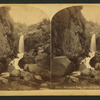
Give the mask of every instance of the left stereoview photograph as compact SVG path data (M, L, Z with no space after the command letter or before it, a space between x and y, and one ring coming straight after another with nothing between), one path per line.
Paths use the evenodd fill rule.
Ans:
M41 10L34 7L17 5L13 6L12 5L10 6L6 6L0 7L0 90L36 90L49 89L50 87L50 21L47 15L42 11Z

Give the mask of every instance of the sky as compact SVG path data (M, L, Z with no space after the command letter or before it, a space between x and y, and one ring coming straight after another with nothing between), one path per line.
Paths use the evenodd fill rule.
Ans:
M36 8L31 7L27 7L23 6L25 7L21 6L23 7L19 6L11 6L11 10L9 11L10 15L15 22L19 22L24 23L27 25L29 25L37 23L41 21L42 19L47 18L49 17L42 11Z
M83 10L81 11L84 17L89 21L98 22L96 23L100 24L100 6L83 6Z
M32 24L36 23L40 21L44 18L46 17L47 19L47 17L50 18L50 21L54 15L59 11L65 8L73 6L82 5L83 5L83 9L81 11L83 15L88 21L91 20L94 22L96 22L100 24L100 5L98 4L90 4L92 5L86 4L26 4L28 5L23 4L17 5L19 4L15 5L17 4L14 5L14 3L12 7L11 5L11 8L10 13L12 18L17 22L25 23L29 25ZM3 5L2 3L1 7Z

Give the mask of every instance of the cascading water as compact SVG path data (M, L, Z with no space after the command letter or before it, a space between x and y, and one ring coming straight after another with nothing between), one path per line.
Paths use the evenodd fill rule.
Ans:
M93 69L89 63L92 57L93 58L95 56L96 48L96 36L97 35L93 34L91 40L90 49L89 56L91 57L87 57L80 63L84 63L85 64L87 68L89 68Z
M13 59L10 63L11 64L16 68L14 69L21 69L18 65L19 60L22 58L23 58L24 52L24 35L21 35L19 41L19 48L18 49L19 53L17 55L18 58Z

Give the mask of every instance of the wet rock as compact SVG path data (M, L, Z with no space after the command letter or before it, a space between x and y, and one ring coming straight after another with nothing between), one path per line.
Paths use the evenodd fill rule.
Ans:
M11 72L16 68L12 65L8 65L7 71L10 72Z
M66 56L58 56L53 58L52 71L52 76L58 76L59 77L64 75L68 67L71 62Z
M21 75L21 71L17 69L13 70L10 74L10 76L17 77L19 77Z
M84 64L80 64L79 69L81 71L86 68L86 65Z
M47 58L47 53L42 53L40 54L35 57L35 61L36 63Z
M19 64L20 68L24 68L25 64L28 64L33 63L34 65L35 62L34 57L30 57L26 56L28 57L24 57L19 61L18 66Z
M42 68L37 66L37 64L27 64L24 66L24 70L26 70L33 73L38 74L40 74L43 69Z
M87 68L86 67L83 71L82 69L81 75L85 75L83 76L87 75L85 76L91 75L91 69Z

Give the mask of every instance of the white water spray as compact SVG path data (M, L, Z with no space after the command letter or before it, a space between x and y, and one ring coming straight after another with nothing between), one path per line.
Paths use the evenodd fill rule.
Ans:
M93 58L95 56L96 48L96 36L97 35L93 34L91 40L90 49L89 56L91 57L87 57L83 60L81 61L83 62L80 62L85 64L87 68L89 68L93 69L89 63L92 57Z
M11 64L16 68L14 69L21 69L18 65L19 60L22 58L23 58L24 52L24 35L21 35L19 41L19 46L18 51L19 53L17 55L18 58L13 59L10 63Z

